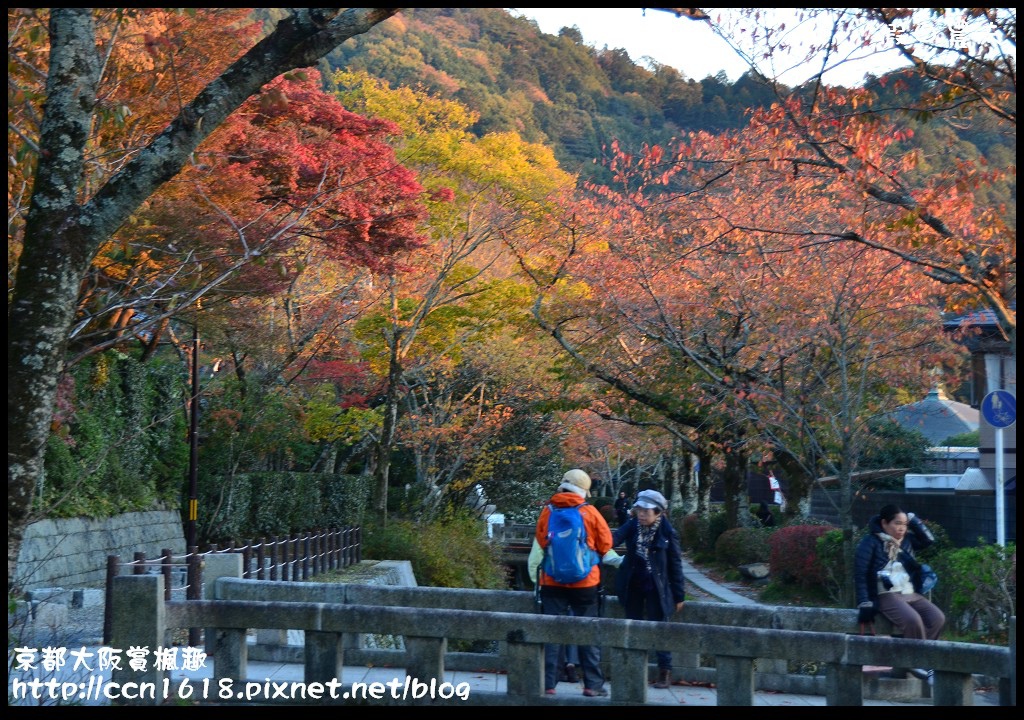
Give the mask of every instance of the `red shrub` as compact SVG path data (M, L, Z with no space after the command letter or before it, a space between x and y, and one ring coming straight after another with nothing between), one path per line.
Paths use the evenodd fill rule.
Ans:
M793 525L778 529L769 537L770 551L770 567L772 576L784 582L796 583L805 588L823 585L825 580L823 569L820 565L816 550L817 539L834 528L830 526L820 525Z

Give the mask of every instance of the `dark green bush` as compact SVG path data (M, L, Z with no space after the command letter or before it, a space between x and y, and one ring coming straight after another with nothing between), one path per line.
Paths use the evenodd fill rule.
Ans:
M726 530L719 536L715 544L715 557L718 562L733 567L750 563L770 561L770 549L769 540L772 530L768 528L753 528L745 527Z
M975 431L966 432L950 436L938 444L942 446L959 447L978 447L980 444L980 430L973 430Z
M797 584L805 588L825 586L825 579L822 567L818 561L817 548L817 540L834 528L826 525L794 525L781 528L771 534L769 541L771 548L770 561L772 577L781 582Z
M702 551L712 553L714 552L715 545L720 535L728 529L728 521L724 509L719 509L711 511L706 526L703 530L700 542L700 547Z
M679 523L673 522L675 528L680 537L683 549L694 553L696 557L710 560L714 558L715 544L718 538L727 528L727 520L723 510L713 510L708 517L702 517L696 514L685 515Z
M697 514L693 513L683 517L675 528L680 537L684 550L696 550L699 544L701 519Z
M60 381L54 418L45 456L45 480L41 487L36 509L48 518L103 517L162 506L178 507L189 461L185 416L181 409L186 377L180 363L157 360L144 364L124 353L109 350L78 365Z
M506 589L508 585L499 545L489 543L486 538L484 524L467 513L461 512L448 519L424 524L413 520L391 520L384 526L377 525L364 528L363 541L363 554L365 559L392 560L409 560L418 584L422 586L491 589Z
M1003 643L1007 637L1009 617L1016 615L1016 557L1015 544L1009 543L1004 547L994 544L982 544L972 547L947 550L928 560L939 576L939 581L932 593L932 600L946 612L948 630L961 633L979 633L990 639Z
M831 601L841 606L850 606L853 602L853 569L848 567L843 549L843 534L841 530L835 529L827 532L818 537L816 544L817 560L823 580L823 588L828 595ZM863 530L854 540L854 548L862 536L867 532Z
M286 472L237 474L231 478L201 477L199 485L199 522L201 542L221 542L288 534L308 530L362 525L371 494L370 479L365 476Z

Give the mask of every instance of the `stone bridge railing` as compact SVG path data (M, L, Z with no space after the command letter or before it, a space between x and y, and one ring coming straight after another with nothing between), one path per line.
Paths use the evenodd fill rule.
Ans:
M533 594L526 592L239 580L233 577L241 568L208 566L207 572L221 577L213 583L214 600L164 602L161 576L126 576L115 579L113 646L117 647L165 645L168 629L205 626L215 679L248 680L249 629L304 630L304 645L300 650L306 682L344 681L342 665L372 663L405 668L408 675L424 682L444 680L446 670L461 666L507 672L507 693L475 692L469 702L482 705L567 704L580 698L543 695L543 644L598 644L615 680L613 704L644 704L647 700L650 649L668 649L678 653L677 663L699 665L699 656L714 657L713 677L719 706L752 706L755 686L772 675L784 676L788 661L822 663L826 670L819 689L829 705L863 705L865 665L935 668L934 705L972 705L974 674L998 679L1001 705L1015 705L1015 618L1011 619L1010 647L939 641L904 641L894 637L852 635L857 611L687 602L679 622L661 623L620 619L616 602L609 603L609 618L548 617L533 612ZM402 650L376 650L359 647L355 639L367 633L402 636ZM488 641L498 649L490 654L447 652L449 640ZM150 667L144 678L132 670L116 671L112 680L163 682L163 673ZM771 673L758 672L764 665L773 666Z

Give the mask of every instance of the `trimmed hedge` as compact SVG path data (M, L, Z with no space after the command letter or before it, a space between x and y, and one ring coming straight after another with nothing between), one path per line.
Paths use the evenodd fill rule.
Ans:
M402 519L389 521L385 527L376 525L364 528L363 543L364 558L372 559L406 560L410 562L418 584L422 586L489 589L507 589L508 581L501 555L501 545L487 542L480 519L463 512L445 520L426 523Z
M278 535L329 527L361 526L370 500L371 480L368 476L286 472L238 474L231 478L204 479L199 488L199 511L200 541L215 542Z

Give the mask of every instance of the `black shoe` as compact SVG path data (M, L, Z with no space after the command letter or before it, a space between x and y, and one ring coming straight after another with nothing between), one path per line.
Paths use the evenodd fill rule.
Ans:
M606 697L610 694L607 689L602 687L602 688L593 689L587 688L583 690L583 695L589 697Z
M564 671L565 681L572 684L577 684L579 680L575 665L571 663L565 665Z

